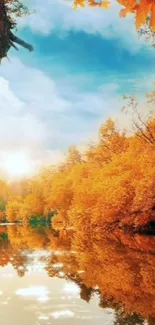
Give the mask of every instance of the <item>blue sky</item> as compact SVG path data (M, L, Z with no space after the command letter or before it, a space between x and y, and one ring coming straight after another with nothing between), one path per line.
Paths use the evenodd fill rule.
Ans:
M135 92L140 97L146 92L152 89L152 83L154 79L155 66L154 62L155 56L155 50L151 49L143 40L139 40L135 30L134 19L132 15L124 19L119 18L120 6L113 0L110 10L92 9L86 8L85 10L80 8L76 11L71 8L72 0L27 0L28 5L37 12L33 15L20 19L18 23L19 29L17 34L35 46L35 51L31 54L22 48L18 53L13 50L9 53L11 64L5 59L2 64L0 75L0 97L1 103L0 118L0 144L1 150L26 150L37 164L54 163L62 158L63 153L71 144L77 144L82 147L91 139L95 139L99 125L109 117L118 118L121 123L126 123L120 112L123 105L122 95Z

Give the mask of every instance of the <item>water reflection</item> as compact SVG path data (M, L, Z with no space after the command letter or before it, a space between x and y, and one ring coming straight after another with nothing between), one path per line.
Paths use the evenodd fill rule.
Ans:
M45 228L39 227L35 229L21 226L0 227L0 314L4 325L55 324L70 324L74 325L93 324L122 325L155 325L155 252L154 247L155 237L132 236L118 232L104 237L99 235L94 238L87 233L76 234L71 231L60 230L58 233L49 227Z

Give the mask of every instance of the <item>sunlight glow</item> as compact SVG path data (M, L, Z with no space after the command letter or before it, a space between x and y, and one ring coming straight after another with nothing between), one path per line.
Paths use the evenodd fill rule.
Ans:
M0 167L4 172L8 178L14 179L15 178L19 178L33 174L34 170L35 170L34 165L34 163L27 152L21 151L17 152L11 151L7 152L4 152L2 156L1 155L1 160Z

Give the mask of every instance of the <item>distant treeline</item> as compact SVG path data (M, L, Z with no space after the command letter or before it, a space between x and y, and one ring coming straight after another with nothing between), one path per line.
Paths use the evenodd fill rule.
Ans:
M133 116L133 128L132 133L128 133L117 128L116 124L112 119L108 119L100 128L99 133L99 139L98 143L92 143L83 154L75 147L71 147L68 151L65 162L57 167L50 167L43 170L36 176L30 179L25 179L18 183L13 183L8 185L5 181L1 181L0 186L0 220L11 222L34 223L38 220L45 220L49 223L52 218L52 222L55 227L69 227L73 228L77 231L85 230L98 233L104 231L113 230L117 228L134 229L139 231L148 227L153 227L155 222L155 130L155 119L153 111L147 119L143 119L138 111L135 97L131 97L127 99L128 101L128 108ZM154 92L148 96L149 102L154 106Z

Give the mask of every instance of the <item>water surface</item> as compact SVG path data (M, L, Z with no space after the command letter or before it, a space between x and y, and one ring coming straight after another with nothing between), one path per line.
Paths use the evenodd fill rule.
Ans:
M1 226L0 231L0 315L4 325L64 324L81 325L85 324L124 325L155 324L155 260L154 247L155 239L150 237L122 235L119 239L114 237L93 240L88 236L81 235L75 236L71 231L62 231L56 232L49 227L45 228L41 227L33 228L18 226Z

